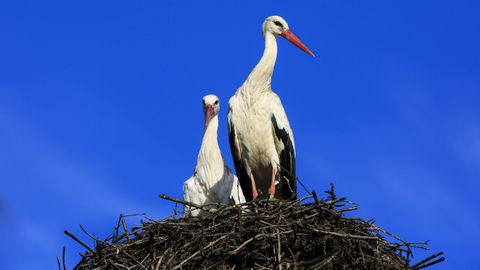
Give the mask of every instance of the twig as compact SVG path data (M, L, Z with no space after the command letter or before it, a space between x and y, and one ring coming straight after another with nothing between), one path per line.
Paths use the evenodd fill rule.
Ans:
M189 261L191 259L198 255L202 250L198 250L198 251L194 253L175 267L172 269L174 270L182 267L182 265ZM227 235L225 235L207 245L204 249L207 249L215 244L220 241L227 237Z
M119 247L115 245L113 245L118 251L123 253L129 258L140 266L144 269L147 269L141 262L136 259L131 255Z
M254 240L258 239L265 236L265 234L260 234L247 240L239 246L234 250L229 252L230 255L238 255L239 253L246 245Z
M441 262L445 260L445 258L441 257L443 258L440 258L436 260L426 264L420 266L414 269L416 270L423 269L430 266L434 265Z
M319 202L317 195L315 191L316 190L312 190L311 194L312 194L313 197L316 204L320 203Z
M438 252L440 253L437 253L428 257L421 261L417 263L412 266L412 269L421 269L423 264L432 260L435 258L436 258L443 255L444 253L442 252Z
M204 206L199 205L194 203L170 197L170 196L164 194L160 194L159 197L163 199L168 200L173 202L178 203L192 207L203 210L208 212L212 212L216 210L214 209L205 209Z
M322 230L312 229L314 231L318 233L326 234L340 237L356 239L371 240L381 240L377 237L373 236L363 236L359 235L345 234L334 232L326 231Z
M278 229L276 230L277 234L277 253L278 269L281 270L282 270L282 266L281 253L281 246L280 235Z
M86 234L92 239L95 241L100 241L100 240L89 233L88 232L82 225L79 225L82 231Z
M156 264L155 270L159 270L160 268L161 263L164 257L163 255L158 259L157 266Z
M62 258L63 270L66 270L65 255L66 251L66 247L65 246L63 247Z
M61 266L59 257L57 255L56 258L58 266L58 270L61 270Z
M122 223L124 231L124 232L126 235L127 239L130 239L130 235L128 231L126 223L124 219L122 219Z
M65 229L64 233L71 238L84 247L93 254L95 254L95 251L92 249L86 244L79 239L77 237L66 230Z
M295 177L295 179L302 187L307 193L307 194L311 195L312 194L310 190L305 186L298 176L297 176L293 174L288 170L279 164L278 164L282 170L286 171L289 175Z

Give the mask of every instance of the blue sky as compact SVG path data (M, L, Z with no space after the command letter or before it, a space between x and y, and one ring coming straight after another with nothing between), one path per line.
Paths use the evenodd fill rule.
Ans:
M432 251L446 251L447 261L434 269L480 269L480 263L476 260L480 235L480 216L478 199L480 168L480 32L479 4L474 1L304 1L297 3L282 1L67 1L7 1L0 2L0 179L1 269L53 269L63 246L67 246L67 264L72 267L79 259L78 252L84 250L62 233L65 228L80 236L79 223L101 238L110 232L120 213L146 212L150 217L161 218L172 213L172 205L157 198L159 192L180 198L182 183L192 174L203 131L201 97L212 92L220 97L222 106L219 139L227 161L231 166L226 127L227 101L260 58L263 48L261 24L268 15L281 15L288 21L291 28L318 56L313 59L284 40L279 40L279 55L272 85L282 99L295 134L299 176L311 189L326 190L330 182L336 183L338 194L360 204L359 216L376 220L377 224L410 241L431 240Z

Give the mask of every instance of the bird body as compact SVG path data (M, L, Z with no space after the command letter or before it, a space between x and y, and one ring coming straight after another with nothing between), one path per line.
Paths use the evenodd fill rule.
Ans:
M240 156L248 162L245 163L247 171L258 171L258 169L268 169L273 164L280 164L280 158L278 154L284 147L281 141L277 137L272 122L272 117L280 115L282 119L286 119L286 115L284 111L279 98L275 93L270 91L256 95L242 95L242 93L233 97L230 102L232 108L245 108L241 110L232 109L228 119L235 125L235 129L245 131L236 133ZM292 134L292 144L293 142L293 136L287 119L284 125L288 130L289 134ZM267 175L270 177L270 170Z
M217 140L219 102L217 97L213 95L204 96L205 128L202 143L198 156L196 165L194 175L185 182L183 187L185 201L198 205L206 205L205 208L212 207L211 204L236 202L236 204L246 202L239 185L237 178L231 171L225 163ZM202 214L201 210L197 209L191 210L188 206L185 212L190 212L191 215L196 216Z
M243 84L229 101L229 112L228 116L230 144L237 174L245 196L247 200L255 199L259 196L273 198L290 199L296 197L295 174L295 148L293 134L286 114L279 97L271 90L271 80L277 56L277 49L276 36L284 36L297 46L308 53L314 55L290 31L286 22L281 17L271 16L264 21L263 28L265 43L265 49L261 59Z

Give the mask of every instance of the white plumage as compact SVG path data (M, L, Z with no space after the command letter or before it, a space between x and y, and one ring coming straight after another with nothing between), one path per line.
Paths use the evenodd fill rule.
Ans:
M237 174L246 199L251 200L261 196L265 198L272 198L291 199L296 197L295 169L295 147L293 134L286 114L279 97L271 90L271 80L277 55L277 49L276 36L282 36L304 51L313 56L313 54L289 29L287 22L279 16L271 16L266 19L262 28L265 41L265 49L261 59L243 84L230 99L228 119L230 144Z
M205 128L201 148L197 160L194 175L185 182L183 188L185 201L193 203L197 205L204 205L233 202L236 204L246 202L237 178L225 164L221 151L218 144L217 134L218 126L218 113L220 109L219 100L215 95L208 95L203 98L203 108L205 116ZM202 214L202 211L198 209L190 209L190 207L186 207L185 211L187 215L197 216ZM209 207L215 207L211 205Z

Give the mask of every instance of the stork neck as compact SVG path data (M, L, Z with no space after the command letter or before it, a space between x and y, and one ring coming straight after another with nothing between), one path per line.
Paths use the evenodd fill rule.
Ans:
M205 126L204 132L204 136L203 140L208 139L214 139L215 141L217 140L218 122L218 115L215 115L209 120Z
M217 133L218 127L218 115L215 115L207 124L204 131L204 137L203 135L202 145L200 150L199 159L204 159L208 160L210 158L215 159L222 156L220 150L218 143L218 137Z
M270 32L266 32L264 37L265 41L265 47L263 55L259 62L255 67L247 78L246 83L255 84L255 86L259 86L264 85L268 87L248 87L251 89L270 89L271 81L277 55L277 48L276 37Z

